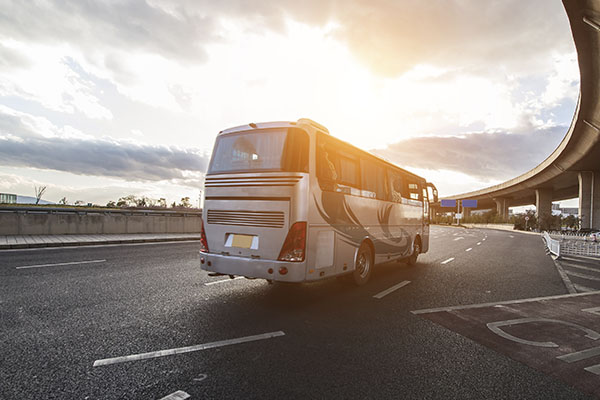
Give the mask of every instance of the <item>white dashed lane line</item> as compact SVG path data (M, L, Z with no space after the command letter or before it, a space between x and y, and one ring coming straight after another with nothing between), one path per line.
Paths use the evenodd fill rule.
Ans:
M443 264L443 265L453 261L456 258L452 257L440 263L442 264Z
M187 393L183 391L179 390L160 399L158 400L184 400L189 398L191 396Z
M225 279L221 280L204 283L205 286L209 286L218 284L230 282L236 280L242 279L245 278L240 276L232 279L230 278Z
M178 348L157 351L137 354L104 359L96 360L93 364L94 367L102 366L120 363L161 357L184 353L186 353L232 345L273 338L286 335L283 331L277 331L256 335L243 337L196 345Z
M21 266L15 268L17 269L24 269L37 268L48 267L57 266L76 265L85 264L98 263L107 262L105 261L107 260L104 259L100 260L89 260L85 261L67 262L62 263L44 264L35 265Z
M464 251L468 252L472 250L472 249L473 248L469 248Z
M478 247L480 244L481 246L481 242L477 242Z
M411 282L409 281L404 281L387 289L373 296L375 298L380 299L389 294L409 284Z

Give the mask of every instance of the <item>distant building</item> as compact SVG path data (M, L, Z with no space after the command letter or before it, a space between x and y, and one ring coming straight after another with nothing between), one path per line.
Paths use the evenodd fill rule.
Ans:
M17 195L15 194L0 193L0 204L16 204L17 202Z

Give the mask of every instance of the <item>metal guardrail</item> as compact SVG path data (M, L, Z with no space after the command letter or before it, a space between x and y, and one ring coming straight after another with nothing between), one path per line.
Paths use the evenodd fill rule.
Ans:
M83 215L96 214L109 215L113 214L135 216L163 216L202 217L202 212L190 210L189 211L179 210L149 210L127 209L111 209L76 207L45 207L1 206L0 213L42 214L70 214Z
M560 257L561 253L561 244L560 240L552 239L549 234L547 231L543 232L542 237L545 242L546 246L550 252L550 253L554 254L557 258Z

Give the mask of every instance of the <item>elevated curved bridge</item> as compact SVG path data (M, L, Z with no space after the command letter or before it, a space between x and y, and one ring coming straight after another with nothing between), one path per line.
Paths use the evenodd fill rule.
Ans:
M579 213L582 228L600 229L600 33L600 0L562 0L568 16L577 53L580 72L580 96L572 124L561 143L551 155L535 168L515 178L500 184L476 191L443 197L447 199L477 199L479 209L496 208L500 216L507 217L509 207L535 204L540 222L551 215L552 201L556 201L579 197Z

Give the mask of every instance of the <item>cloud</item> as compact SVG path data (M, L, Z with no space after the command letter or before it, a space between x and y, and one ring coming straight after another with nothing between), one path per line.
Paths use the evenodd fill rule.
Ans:
M45 2L11 1L0 12L0 36L17 40L50 43L68 43L81 48L86 53L101 52L106 58L107 66L122 69L113 53L117 48L125 52L152 53L180 62L203 62L207 60L206 45L226 40L227 30L222 21L232 20L235 25L254 32L284 31L287 19L321 27L334 22L338 28L331 34L346 43L359 60L373 71L386 76L397 76L420 64L437 64L449 69L470 69L485 73L491 68L502 68L508 63L542 65L546 61L541 55L556 51L570 51L573 46L567 32L568 21L560 1L532 0L525 2L518 0L489 1L439 0L356 0L258 1L226 0L216 2L211 0L195 1L165 0L100 2L51 0Z
M172 180L179 183L184 183L188 181L197 182L206 169L208 156L192 149L182 149L172 146L154 146L107 138L98 139L83 134L71 128L59 129L43 118L14 111L5 107L0 107L0 164L5 166L38 168L69 172L76 174L117 177L131 181L153 181Z
M149 2L136 0L102 2L71 0L73 1L52 0L41 2L10 1L0 9L0 33L3 37L27 42L31 41L45 43L69 43L91 51L95 51L110 48L156 53L182 60L206 60L206 55L202 45L209 38L215 39L215 30L213 18L208 16L191 15L183 8L178 8L176 13L153 5Z
M458 172L472 176L484 181L496 181L510 179L533 168L546 158L559 144L568 128L563 126L557 126L551 128L539 129L529 133L516 133L510 134L505 132L485 133L475 133L462 136L454 136L444 137L436 136L412 138L392 144L385 148L373 152L401 166L433 170L445 170Z

